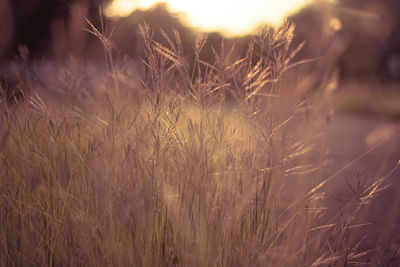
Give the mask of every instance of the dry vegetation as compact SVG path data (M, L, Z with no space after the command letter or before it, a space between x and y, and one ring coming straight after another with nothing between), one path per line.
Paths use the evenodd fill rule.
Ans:
M287 25L280 29L266 29L249 44L246 54L236 60L234 51L223 47L214 49L215 63L201 61L202 50L206 42L206 36L197 38L193 60L183 53L178 32L173 36L165 36L164 45L153 39L151 30L144 24L140 29L144 41L145 55L141 67L113 63L109 40L95 29L91 29L105 45L107 72L90 81L94 89L88 90L78 67L64 70L57 97L42 94L34 88L23 104L11 105L3 98L0 121L0 266L354 266L368 260L369 251L360 250L362 239L352 238L358 212L380 189L381 179L357 192L341 215L322 220L325 210L323 204L325 183L334 177L320 177L320 171L324 166L323 147L315 145L318 137L309 134L317 118L325 115L318 105L305 96L288 100L280 94L282 80L297 50L290 49L294 26Z

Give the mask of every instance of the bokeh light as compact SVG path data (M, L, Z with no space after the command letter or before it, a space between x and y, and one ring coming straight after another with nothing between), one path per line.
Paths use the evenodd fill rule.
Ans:
M165 0L170 11L176 13L182 14L182 22L188 26L196 28L205 31L218 31L229 36L238 36L247 34L253 31L261 24L267 23L276 26L280 25L284 21L285 17L299 10L299 9L313 0L238 0L204 0L200 1L178 0ZM161 1L153 0L115 0L106 8L106 15L112 17L127 16L137 9L146 9Z

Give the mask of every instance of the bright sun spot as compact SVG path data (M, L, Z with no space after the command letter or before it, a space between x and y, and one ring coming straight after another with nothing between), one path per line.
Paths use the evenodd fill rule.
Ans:
M164 0L168 5L170 11L180 13L184 15L184 22L189 26L198 28L205 31L220 31L227 35L234 36L246 34L253 31L259 25L265 23L271 24L276 26L281 24L286 16L297 11L306 4L313 0L215 0L203 0L199 1L191 0ZM146 9L161 1L153 0L114 0L106 9L106 15L111 17L120 16L127 16L137 9Z

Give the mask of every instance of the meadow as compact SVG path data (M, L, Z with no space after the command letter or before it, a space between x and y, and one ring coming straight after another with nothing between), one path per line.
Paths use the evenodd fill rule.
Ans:
M207 39L205 35L198 36L192 54L183 49L178 31L171 35L163 34L164 40L155 40L149 25L143 24L139 28L143 41L143 57L140 62L116 60L112 52L112 40L92 26L89 30L104 44L104 72L95 72L91 76L84 63L76 62L58 72L56 87L44 89L46 85L28 79L22 82L23 97L2 97L0 119L0 266L366 266L374 250L363 250L364 237L356 232L364 225L358 222L358 215L384 188L384 177L359 187L339 214L332 213L324 200L327 185L349 166L340 166L333 175L326 177L322 175L327 163L325 147L319 142L323 133L315 134L318 123L327 123L331 110L326 100L335 81L329 80L317 83L318 87L304 93L296 93L297 84L288 75L300 65L314 62L295 62L295 55L302 48L292 45L294 25L288 24L278 29L266 28L253 38L244 54L237 54L234 48L224 46L209 48L213 61L203 60Z

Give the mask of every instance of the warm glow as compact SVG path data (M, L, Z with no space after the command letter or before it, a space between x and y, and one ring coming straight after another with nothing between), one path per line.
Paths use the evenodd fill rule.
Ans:
M285 17L296 11L313 0L202 0L198 1L192 0L165 0L169 7L170 11L182 13L185 17L185 22L190 26L198 28L207 31L220 31L227 35L242 35L252 31L261 24L266 23L274 25L278 25L282 23ZM106 11L106 16L127 16L136 9L143 9L148 8L161 1L153 0L113 0Z

